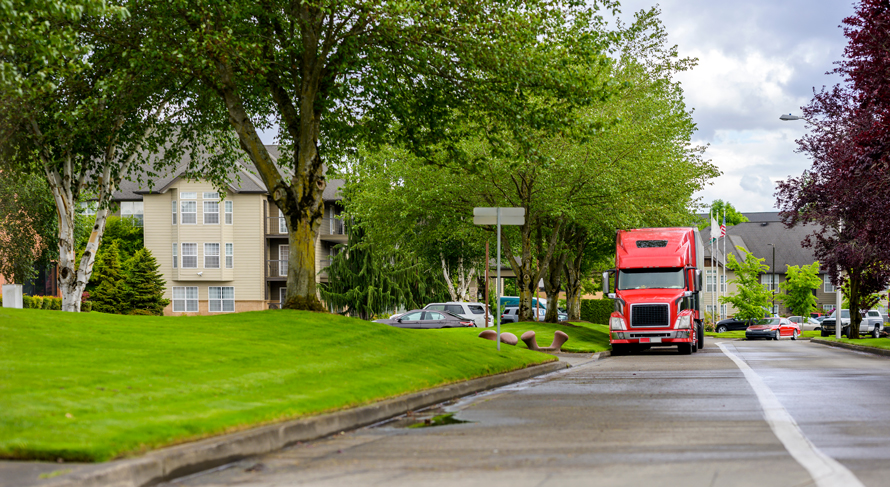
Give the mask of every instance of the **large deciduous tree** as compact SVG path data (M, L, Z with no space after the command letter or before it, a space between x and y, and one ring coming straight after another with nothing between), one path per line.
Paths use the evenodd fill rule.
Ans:
M813 160L813 166L799 177L780 182L777 191L778 203L786 226L814 222L822 229L806 237L803 245L813 247L816 256L829 273L834 284L848 287L851 310L862 308L865 297L885 289L890 281L890 221L885 212L890 202L890 59L890 7L886 0L860 0L854 15L844 19L844 33L849 40L843 58L833 72L846 77L842 84L815 93L811 103L802 109L810 132L798 141L799 151L808 154ZM852 336L857 337L861 318L858 312L851 312Z
M786 272L786 280L778 284L782 292L776 297L796 315L806 318L809 314L817 309L816 297L813 291L823 282L819 274L820 265L818 261L809 265L795 266L789 266Z
M400 139L419 152L450 143L454 118L466 116L466 107L473 106L509 123L527 106L529 97L544 88L553 94L553 103L535 110L537 123L551 126L571 104L601 95L608 87L592 85L590 72L565 65L566 53L597 62L606 60L589 25L598 23L597 8L587 3L613 5L612 1L537 0L518 2L491 0L399 0L379 2L360 0L247 1L197 0L188 2L151 0L127 4L133 13L148 20L155 47L153 58L174 69L198 77L223 105L241 146L256 167L273 200L286 218L290 244L285 308L322 309L316 297L315 239L323 214L322 194L326 185L324 163L337 163L344 152L354 149L362 140ZM282 157L276 162L269 154L256 129L277 121Z
M763 263L764 259L759 259L747 250L741 247L736 247L745 254L744 260L740 262L735 259L734 255L728 255L727 268L735 272L735 277L728 283L736 285L736 292L727 296L720 296L720 302L732 304L737 310L734 318L743 320L752 319L762 319L765 311L771 306L772 292L764 285L760 283L759 276L770 268Z

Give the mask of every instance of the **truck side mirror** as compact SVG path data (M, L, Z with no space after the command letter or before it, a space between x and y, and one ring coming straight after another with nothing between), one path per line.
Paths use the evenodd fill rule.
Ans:
M695 291L702 291L703 286L702 285L702 278L703 274L702 270L697 270L695 271L696 275L696 287Z
M603 281L603 294L608 296L609 292L609 283L610 273L607 271L602 273Z

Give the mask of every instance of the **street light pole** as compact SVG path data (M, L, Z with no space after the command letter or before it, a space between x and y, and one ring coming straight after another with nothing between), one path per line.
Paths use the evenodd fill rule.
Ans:
M775 300L777 283L776 274L775 260L776 248L773 243L767 244L772 247L772 263L771 278L770 276L773 297L772 302L773 313L777 314L775 311Z

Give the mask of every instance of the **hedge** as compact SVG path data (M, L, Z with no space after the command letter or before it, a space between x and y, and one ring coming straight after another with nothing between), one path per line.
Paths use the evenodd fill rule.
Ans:
M609 299L601 299L597 300L591 299L581 299L580 314L582 320L598 324L608 324L609 316L613 312L614 308L613 300Z

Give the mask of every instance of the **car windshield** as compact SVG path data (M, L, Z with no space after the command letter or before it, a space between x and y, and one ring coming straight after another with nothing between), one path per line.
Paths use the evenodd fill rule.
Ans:
M674 268L666 269L646 269L620 270L617 279L617 289L621 290L640 289L685 289L685 282L682 269Z
M765 319L757 320L752 324L756 326L760 326L779 325L780 323L780 319L778 318L769 318Z
M849 310L845 309L841 311L841 315L842 319L848 319L850 318L849 314ZM836 318L836 311L830 315L830 318Z

